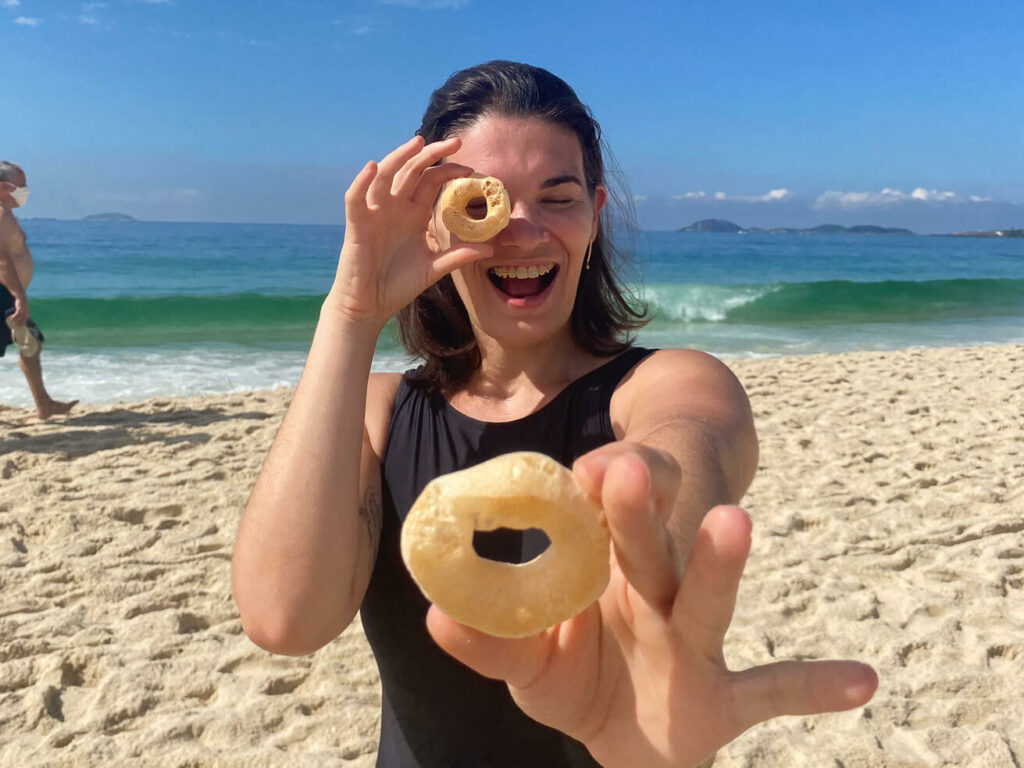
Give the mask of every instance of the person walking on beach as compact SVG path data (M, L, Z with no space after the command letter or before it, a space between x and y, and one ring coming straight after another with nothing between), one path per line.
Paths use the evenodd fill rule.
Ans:
M545 69L497 60L456 73L432 95L416 136L358 173L345 195L346 227L334 283L322 307L305 369L243 514L232 561L232 585L243 629L256 644L277 654L309 654L336 638L359 613L381 675L382 707L378 767L425 768L429 766L675 768L698 765L746 729L772 717L850 709L869 701L878 683L872 668L852 661L785 662L733 672L726 667L723 649L750 540L751 520L738 506L757 468L757 440L746 392L724 364L694 349L639 349L630 340L641 319L616 271L599 125L569 85ZM425 600L402 563L398 532L414 500L430 479L515 450L537 450L572 468L579 486L602 506L612 541L611 582L599 600L566 622L524 639L495 638L455 622ZM448 230L436 206L443 185L475 172L500 178L511 200L508 225L484 243L466 243ZM370 372L377 336L396 313L402 343L425 363L407 374ZM503 555L527 562L544 548L525 531L504 531Z
M27 291L34 269L31 253L26 243L26 237L12 211L25 203L29 194L25 172L18 166L8 161L0 161L0 311L4 321L0 329L0 357L4 356L8 345L15 344L19 351L19 365L26 378L39 418L46 419L54 415L67 413L78 401L58 402L50 396L43 383L40 354L44 336L30 317Z

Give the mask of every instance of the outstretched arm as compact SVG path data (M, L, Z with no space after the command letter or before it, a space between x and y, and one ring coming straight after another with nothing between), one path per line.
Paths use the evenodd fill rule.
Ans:
M624 438L579 458L574 469L581 486L603 505L612 538L612 572L609 586L598 602L573 619L532 637L516 640L493 638L457 624L432 607L427 627L441 647L483 675L505 680L514 699L526 714L581 741L604 766L697 766L749 727L775 716L837 711L862 705L872 697L878 681L871 667L852 661L786 662L740 671L728 670L722 651L750 542L751 521L744 511L728 504L743 494L756 468L756 443L745 394L720 363L697 353L674 352L649 357L620 388L612 405L616 430Z

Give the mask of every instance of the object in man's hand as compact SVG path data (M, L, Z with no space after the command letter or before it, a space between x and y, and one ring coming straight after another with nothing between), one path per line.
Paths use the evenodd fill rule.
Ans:
M440 204L443 221L448 230L465 242L476 243L483 242L491 238L507 226L511 210L509 196L501 181L496 178L474 173L471 177L456 179L449 183L442 194ZM466 207L470 205L486 205L486 212L481 219L470 215Z
M411 574L427 598L456 621L497 637L525 637L579 614L601 595L609 580L609 535L602 509L581 491L571 471L547 456L529 451L504 454L479 465L435 478L424 489L409 511L401 532L401 554ZM481 558L473 548L473 533L498 529L543 529L550 543L545 551L528 563L512 564Z

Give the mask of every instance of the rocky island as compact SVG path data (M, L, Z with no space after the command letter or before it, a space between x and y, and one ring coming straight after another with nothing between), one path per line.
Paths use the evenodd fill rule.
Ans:
M103 213L87 215L82 218L83 221L118 222L137 221L131 216L126 214L113 212L106 213Z
M844 234L867 235L914 235L911 230L903 228L889 228L872 225L858 225L850 227L845 227L840 225L826 224L804 229L794 228L746 228L729 221L716 219L704 219L682 228L677 231L688 233L742 233L795 234L805 235L812 234Z

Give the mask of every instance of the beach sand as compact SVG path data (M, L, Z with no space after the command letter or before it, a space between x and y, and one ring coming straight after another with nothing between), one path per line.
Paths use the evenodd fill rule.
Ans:
M1024 759L1024 346L1003 346L781 358L732 363L751 396L761 440L761 469L744 503L754 519L754 543L725 652L732 668L790 658L856 658L875 665L882 682L873 702L858 711L810 718L784 718L756 727L722 750L715 766L973 766L1019 768ZM244 638L229 589L229 561L239 515L292 392L277 391L77 408L70 417L43 423L25 419L26 411L0 408L0 766L372 766L374 759L380 697L375 667L358 624L310 658L273 657Z

